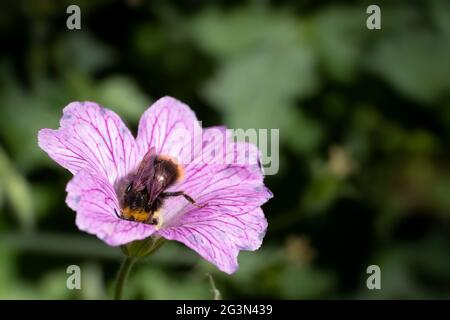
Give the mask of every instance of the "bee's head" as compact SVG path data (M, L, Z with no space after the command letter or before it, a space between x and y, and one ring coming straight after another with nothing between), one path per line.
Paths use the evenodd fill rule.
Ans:
M141 209L145 208L148 204L149 200L149 196L148 192L145 187L143 188L137 188L136 189L135 184L132 180L127 186L124 193L123 198L123 205L124 207L128 207L133 210Z
M117 193L121 202L121 207L124 208L128 207L133 210L138 209L144 209L146 212L154 202L165 190L171 186L182 177L183 173L182 167L177 164L172 158L166 156L156 155L153 147L145 156L136 170L120 180L116 186Z

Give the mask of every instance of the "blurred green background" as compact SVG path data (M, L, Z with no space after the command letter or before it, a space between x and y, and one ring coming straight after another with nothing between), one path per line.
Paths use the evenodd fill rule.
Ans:
M178 243L169 243L134 269L125 294L127 298L163 299L168 298L212 299L213 295L207 272L211 274L223 298L267 298L290 299L330 298L450 298L450 6L450 1L376 1L381 8L382 30L366 29L366 8L373 1L138 1L2 1L0 8L0 29L2 48L0 59L0 299L82 299L109 298L121 256L120 249L108 247L94 237L76 230L73 213L65 204L65 186L71 175L53 162L37 147L37 131L44 127L57 128L63 106L74 100L94 100L118 112L135 132L139 116L155 99L169 94L191 105L205 126L224 124L232 128L278 128L280 132L280 172L265 179L276 196L263 207L270 225L261 250L239 254L240 269L231 277L224 274ZM66 267L73 264L82 266L82 290L66 290ZM72 3L81 6L82 30L69 31L66 27L66 7ZM380 265L382 290L368 290L366 268L373 264Z

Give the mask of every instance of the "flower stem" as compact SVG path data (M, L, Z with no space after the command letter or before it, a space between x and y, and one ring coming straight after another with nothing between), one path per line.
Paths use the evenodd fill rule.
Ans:
M117 300L121 300L125 284L129 273L136 260L136 258L127 256L123 261L118 273L117 277L115 290L114 295L114 299Z

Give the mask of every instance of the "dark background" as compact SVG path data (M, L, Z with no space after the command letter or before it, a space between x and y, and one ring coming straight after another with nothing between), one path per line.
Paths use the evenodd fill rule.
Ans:
M37 130L47 127L56 128L64 106L73 100L93 100L118 112L134 132L140 115L155 99L169 94L192 106L205 126L224 124L232 128L274 128L280 130L280 169L277 175L265 178L275 197L263 206L270 225L261 250L239 254L240 269L232 276L225 275L180 244L169 243L133 270L125 297L146 299L213 298L208 272L224 298L268 298L291 299L330 298L450 298L450 152L450 3L444 0L426 1L380 1L382 30L366 29L366 9L373 1L48 1L2 1L0 8L1 53L0 58L0 299L77 299L109 298L121 254L120 249L108 247L96 238L76 230L74 215L65 205L65 186L71 175L51 161L37 146ZM82 291L66 289L66 268L73 263L82 267ZM82 30L66 29L66 7L71 4L80 5ZM381 290L366 289L366 268L373 263L381 268Z

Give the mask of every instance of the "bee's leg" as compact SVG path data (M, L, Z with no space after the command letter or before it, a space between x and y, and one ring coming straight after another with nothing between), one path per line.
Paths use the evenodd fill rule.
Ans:
M116 209L114 207L114 212L115 214L118 218L122 219L122 218L118 213Z
M159 222L158 219L159 218L153 217L153 215L150 215L148 219L144 222L147 224L154 225L158 225Z
M188 201L195 206L199 208L202 208L206 206L206 204L202 204L202 205L197 204L195 200L191 197L182 191L178 191L174 192L165 192L160 195L165 198L169 197L182 196Z

